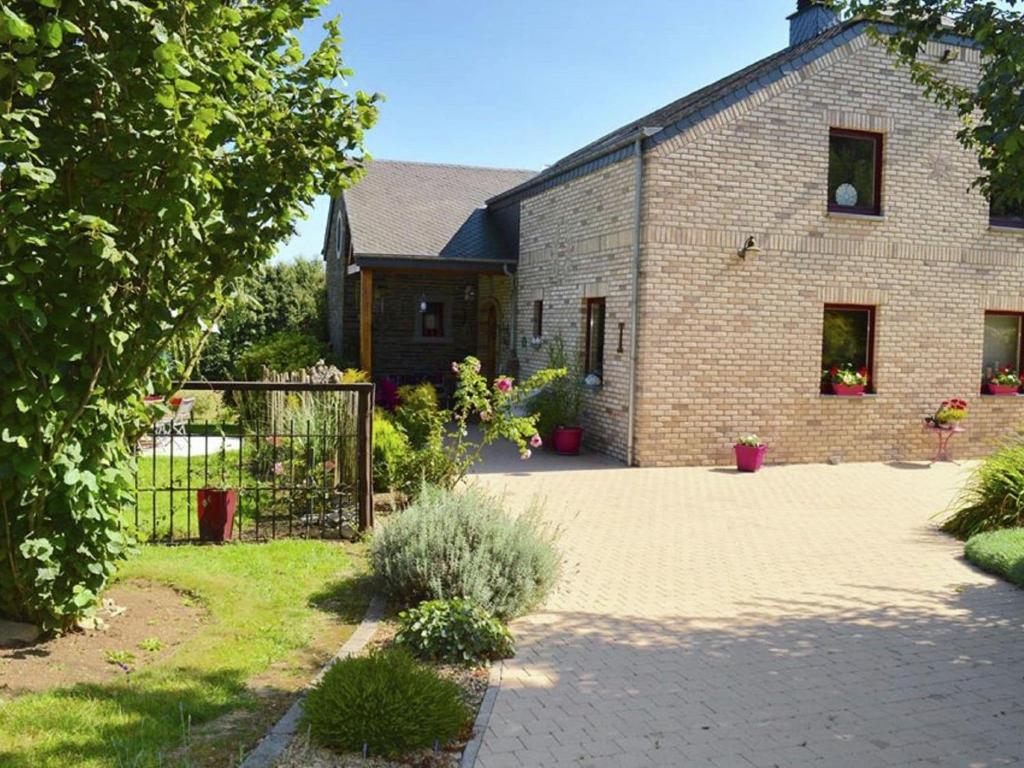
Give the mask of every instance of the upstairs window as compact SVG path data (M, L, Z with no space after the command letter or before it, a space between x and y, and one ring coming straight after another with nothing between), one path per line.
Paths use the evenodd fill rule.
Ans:
M824 309L822 357L822 392L830 392L830 373L834 371L849 371L867 374L866 391L874 393L874 342L875 308L868 306L838 305L826 305Z
M533 303L532 326L532 335L534 339L541 339L543 335L543 300L535 300Z
M984 329L983 361L983 381L990 381L996 373L1009 369L1013 372L1019 373L1022 361L1024 361L1024 336L1022 326L1024 322L1024 315L1016 313L987 312L985 316Z
M881 212L881 180L883 152L883 138L881 134L839 129L831 129L830 136L828 193L828 210L832 212L879 216Z
M1001 195L994 193L990 203L990 226L1019 228L1024 229L1024 204L1012 201Z
M425 302L421 314L421 337L426 338L443 338L445 334L444 331L444 306L443 302Z
M591 298L586 301L585 356L585 376L595 375L599 378L603 378L603 360L605 329L605 298Z

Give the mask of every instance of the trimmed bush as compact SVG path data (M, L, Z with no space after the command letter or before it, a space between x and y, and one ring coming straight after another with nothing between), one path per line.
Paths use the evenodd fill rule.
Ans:
M1024 435L1019 435L985 458L974 471L959 501L959 508L942 526L943 530L962 539L967 539L982 532L1024 525Z
M422 383L417 385L407 385L398 388L398 405L394 413L396 421L405 431L413 447L418 450L423 448L433 441L440 442L443 436L444 418L440 409L436 389L431 383Z
M507 619L520 615L540 602L556 583L561 559L553 543L553 536L541 525L536 508L518 517L507 516L500 501L473 485L463 491L455 492L432 487L423 488L418 499L404 512L383 525L374 537L372 555L374 570L383 592L391 599L405 606L415 605L425 600L467 597L498 617Z
M334 664L305 700L303 722L316 742L322 746L339 751L362 752L365 743L370 754L395 758L412 751L432 747L436 741L443 745L458 737L469 725L470 714L460 697L460 689L454 682L442 679L432 670L416 662L406 650L373 651L367 656L346 658Z
M1015 584L1024 587L1024 528L1014 528L978 534L969 539L965 546L965 555L970 562L986 571L1002 577Z
M374 463L373 467L374 489L382 491L407 490L410 483L410 474L413 468L413 452L408 439L403 430L392 422L391 418L381 411L377 411L374 416L373 431L373 443Z
M471 600L457 599L428 601L400 614L400 630L396 638L397 643L408 648L418 657L435 662L454 664L477 664L487 661L508 658L514 655L514 643L511 633L503 623Z
M238 369L243 377L250 380L259 380L264 366L275 372L289 372L298 371L311 367L324 357L325 349L324 344L313 335L297 331L284 331L273 334L265 341L254 345L240 357Z

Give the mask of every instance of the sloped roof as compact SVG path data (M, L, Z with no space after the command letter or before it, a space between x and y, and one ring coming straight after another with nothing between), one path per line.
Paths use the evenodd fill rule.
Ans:
M376 257L493 260L512 259L498 231L483 207L487 199L534 176L534 171L397 161L376 160L369 164L364 178L344 194L354 256Z
M836 25L800 44L788 47L753 64L631 122L626 124L562 158L525 183L495 196L492 200L502 199L542 184L587 163L610 153L636 137L643 131L645 139L656 143L678 133L678 126L706 119L732 103L765 87L787 73L798 69L843 43L855 37L867 28L867 22L854 19Z

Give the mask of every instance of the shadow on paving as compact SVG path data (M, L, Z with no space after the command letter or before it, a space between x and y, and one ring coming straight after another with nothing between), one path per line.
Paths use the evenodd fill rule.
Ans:
M849 595L813 594L807 600L750 599L735 618L670 617L659 619L574 612L537 614L514 624L520 655L508 664L482 756L482 765L501 764L500 751L515 740L552 751L543 765L613 766L628 758L629 765L665 765L710 766L747 756L757 765L801 766L968 765L978 768L1016 763L1024 758L1024 591L999 583L938 591L874 588L877 596L860 606L851 605Z

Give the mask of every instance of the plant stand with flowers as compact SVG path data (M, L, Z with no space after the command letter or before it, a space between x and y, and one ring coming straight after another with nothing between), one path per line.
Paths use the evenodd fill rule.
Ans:
M851 363L842 367L834 366L822 372L822 378L825 385L824 389L834 395L842 397L851 397L862 396L865 392L869 379L869 375L865 366L855 371Z
M963 433L967 430L961 424L968 416L968 406L965 400L957 398L953 398L943 402L937 410L934 415L925 419L925 429L935 434L938 442L936 454L930 459L933 464L942 461L956 463L952 457L950 443L954 435Z

